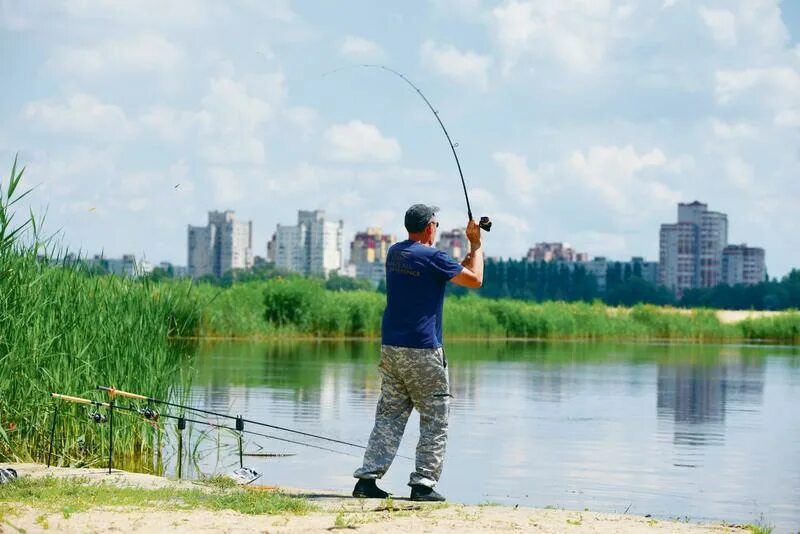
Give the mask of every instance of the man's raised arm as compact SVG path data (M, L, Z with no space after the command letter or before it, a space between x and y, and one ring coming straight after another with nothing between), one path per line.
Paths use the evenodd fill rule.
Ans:
M451 279L452 282L458 285L470 288L478 288L482 286L483 281L484 259L481 238L480 226L473 220L469 220L466 232L470 245L470 251L462 262L463 270Z

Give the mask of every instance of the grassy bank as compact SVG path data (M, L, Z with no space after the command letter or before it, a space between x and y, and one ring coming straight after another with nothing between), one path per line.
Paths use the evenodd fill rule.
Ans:
M123 507L127 509L189 510L201 509L214 511L229 510L245 514L303 514L315 509L307 500L272 491L248 491L239 487L230 479L216 479L200 488L189 489L180 487L147 488L116 485L112 483L92 483L87 477L67 478L46 477L42 478L23 477L10 484L0 485L0 525L5 522L11 523L16 510L25 507L33 507L44 513L56 513L66 518L73 514L104 507Z
M447 338L486 337L599 340L604 339L668 339L697 341L729 341L758 340L787 343L800 343L800 314L794 312L775 317L748 319L736 324L723 324L713 310L700 309L689 311L650 305L640 305L630 308L609 307L601 303L529 302L506 299L494 300L469 295L465 297L450 297L445 300L444 329ZM226 289L201 283L196 289L204 310L201 331L206 337L378 337L386 296L370 291L336 292L324 290L321 282L297 277L238 284Z
M197 331L200 314L189 283L161 286L109 276L89 276L78 264L60 259L51 252L53 244L40 239L35 219L15 220L13 209L19 194L20 173L13 171L5 191L0 192L0 378L0 460L43 460L46 454L53 403L49 399L50 391L97 398L93 388L101 383L163 397L170 396L172 385L180 381L181 351L169 342L169 337L189 335ZM55 456L57 462L91 463L105 454L107 425L90 425L85 407L63 403L58 424ZM122 416L115 421L115 449L120 455L151 454L155 431L139 419Z

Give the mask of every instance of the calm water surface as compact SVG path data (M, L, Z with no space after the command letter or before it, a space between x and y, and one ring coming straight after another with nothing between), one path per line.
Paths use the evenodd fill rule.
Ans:
M656 517L743 523L766 522L781 531L800 531L800 350L790 347L564 343L495 341L491 342L450 342L447 347L453 396L448 452L439 489L452 501L471 503L487 502L650 514ZM201 345L196 362L197 372L190 395L193 405L348 441L365 443L372 427L379 388L377 369L379 346L376 342L332 343L300 342L226 342ZM290 458L247 457L244 464L264 474L264 483L346 491L353 486L352 472L360 463L360 451L273 430L248 427L265 433L338 449L339 454L260 437L245 436L245 452L294 453ZM208 432L199 448L201 456L188 475L230 471L239 465L232 435ZM402 496L414 461L398 457L381 486ZM410 420L399 453L412 457L419 434L416 412Z

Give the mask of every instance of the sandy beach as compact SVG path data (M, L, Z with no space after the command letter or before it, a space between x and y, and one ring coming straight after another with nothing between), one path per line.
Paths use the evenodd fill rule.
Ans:
M101 506L84 511L68 513L30 502L1 504L7 509L0 520L0 532L54 532L75 533L130 532L134 533L175 532L277 533L355 531L367 533L405 532L423 532L435 534L450 532L535 532L558 533L566 532L621 533L669 532L680 533L747 532L744 528L728 525L670 521L634 515L519 507L462 505L457 503L436 504L418 503L399 498L391 500L355 499L344 493L293 488L279 488L282 492L307 498L317 509L307 514L249 515L231 511L187 510L161 510L158 506L140 507ZM12 464L22 477L48 477L73 478L76 484L111 484L121 487L134 487L147 489L176 488L197 489L205 486L191 481L177 481L149 475L115 471L111 474L101 469L49 468L36 464ZM229 491L276 491L271 485L245 489L236 486Z

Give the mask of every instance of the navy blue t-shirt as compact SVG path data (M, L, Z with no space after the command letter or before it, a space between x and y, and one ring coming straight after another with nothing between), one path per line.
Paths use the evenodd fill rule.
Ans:
M412 240L405 240L391 246L387 254L386 271L387 303L382 322L382 344L387 345L415 348L438 348L442 346L442 316L445 287L447 282L462 271L463 267L444 252Z

